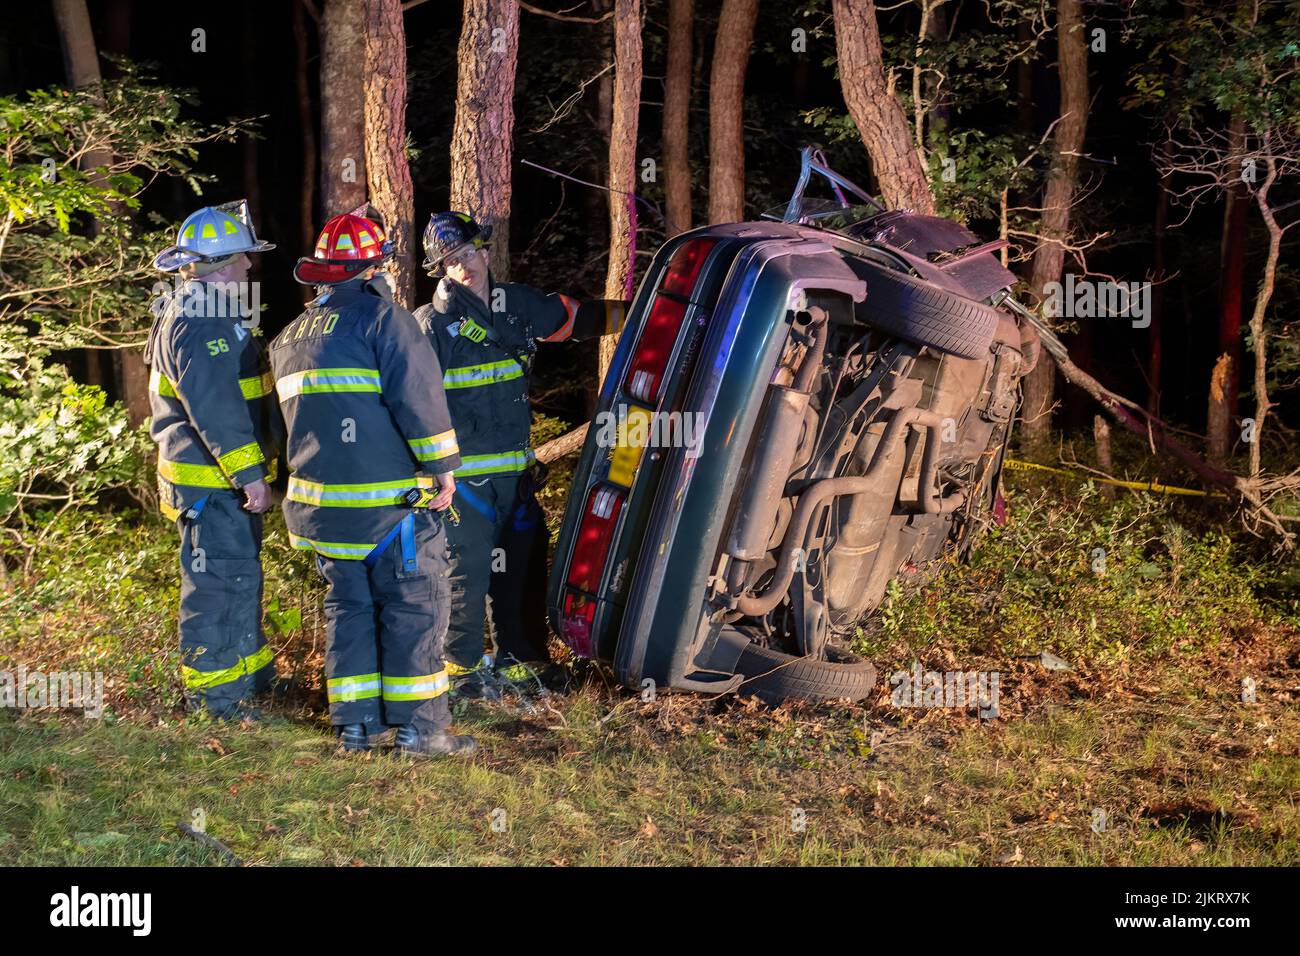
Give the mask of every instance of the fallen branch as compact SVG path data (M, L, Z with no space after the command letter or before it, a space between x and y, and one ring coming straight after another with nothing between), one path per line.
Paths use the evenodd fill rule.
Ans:
M584 424L569 432L543 444L535 453L537 459L545 464L563 458L580 450L584 442L589 425Z
M180 832L211 848L216 850L235 866L243 866L243 862L222 842L202 831L196 829L192 826L183 822L177 822L176 827Z
M1170 434L1165 424L1138 404L1107 389L1072 361L1062 343L1034 313L1013 299L1007 297L1006 304L1032 324L1038 332L1044 348L1052 355L1065 378L1096 400L1114 419L1134 433L1147 440L1154 453L1166 453L1182 463L1207 482L1236 492L1251 508L1250 516L1281 536L1281 546L1289 550L1295 546L1295 533L1286 529L1283 523L1288 517L1276 515L1265 503L1265 493L1300 490L1300 477L1295 473L1270 479L1243 477L1214 466Z

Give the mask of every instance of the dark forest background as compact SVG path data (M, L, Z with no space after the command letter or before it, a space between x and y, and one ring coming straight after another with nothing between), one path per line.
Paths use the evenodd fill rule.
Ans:
M203 146L194 168L213 177L198 197L183 179L163 178L143 193L139 216L174 225L199 205L248 196L260 234L279 245L258 262L271 334L295 315L305 295L289 276L292 264L314 241L301 224L305 137L318 137L320 44L316 25L288 0L183 8L167 3L108 0L88 4L101 55L129 58L165 85L194 91L186 116L203 123L255 117L258 134ZM1158 238L1165 243L1160 411L1192 429L1204 429L1209 377L1217 355L1224 211L1222 202L1203 202L1178 228L1159 229L1152 112L1132 106L1135 72L1151 57L1151 45L1125 33L1138 19L1165 16L1174 31L1179 11L1167 4L1084 4L1089 22L1107 28L1106 50L1089 56L1091 110L1080 180L1090 191L1073 212L1081 233L1109 233L1089 252L1088 268L1131 282L1153 278ZM610 24L561 21L522 11L516 85L511 246L512 278L581 297L601 294L609 239L605 194L521 164L526 159L597 183L607 179L601 84L610 74L579 90L610 58ZM797 178L799 147L818 142L832 166L866 185L874 182L863 142L845 132L829 2L768 3L759 8L744 90L745 212L751 217L784 200ZM404 11L409 83L407 117L417 228L449 203L449 141L454 115L461 3L429 0ZM1058 115L1055 51L1049 37L1022 63L1003 68L1000 87L949 104L964 128L1036 143ZM10 95L66 82L57 26L48 4L33 3L7 20L0 48L0 91ZM1065 339L1079 363L1110 387L1143 401L1151 333L1119 321L1086 325ZM694 13L691 157L696 224L708 208L708 77L721 2L698 0ZM644 3L644 54L637 156L658 157L667 37L667 0ZM543 409L573 420L582 413L580 390L555 387L596 373L594 361L576 346L542 356L540 390ZM904 49L915 40L918 9L906 4L880 15L884 39ZM1249 297L1263 262L1262 225L1251 215L1247 225L1244 297ZM1281 277L1271 326L1288 330L1295 319L1295 272L1288 266ZM960 5L954 35L996 32L979 3ZM1058 423L1068 428L1090 423L1095 408L1078 393L1067 392ZM1294 374L1287 352L1273 397L1284 421L1293 418ZM637 245L642 266L665 235L662 223L643 211ZM996 237L998 222L976 212L967 223L983 237ZM791 31L808 30L808 53L791 53ZM191 52L191 30L207 30L207 53ZM642 183L643 198L662 204L660 184ZM578 5L572 15L596 18L601 3ZM348 69L369 70L363 49L350 56ZM316 188L313 225L339 210L322 209ZM421 275L416 299L427 300L432 282ZM566 115L555 120L556 106L577 95Z

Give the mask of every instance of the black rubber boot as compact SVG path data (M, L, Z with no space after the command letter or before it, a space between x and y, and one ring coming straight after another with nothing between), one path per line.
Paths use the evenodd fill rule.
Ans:
M338 736L341 748L346 751L364 751L378 749L392 744L395 732L391 729L377 734L368 734L364 723L341 724Z
M422 757L430 757L472 752L478 748L473 736L442 733L421 734L414 726L407 725L397 729L395 740L395 751L400 754Z
M463 699L498 700L502 697L502 688L493 667L488 663L483 662L468 672L451 677L451 695Z
M497 669L497 679L502 687L503 693L529 697L535 697L568 693L572 685L570 669L565 665L548 661L516 662L512 658Z

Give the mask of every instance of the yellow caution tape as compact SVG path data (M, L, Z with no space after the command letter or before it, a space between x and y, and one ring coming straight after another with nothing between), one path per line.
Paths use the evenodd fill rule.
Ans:
M1164 485L1154 482L1139 482L1105 478L1089 474L1028 462L1011 459L1005 459L1004 467L1013 470L1028 470L1048 472L1054 474L1090 480L1097 483L1132 489L1166 494L1221 497L1226 496L1219 492L1209 492L1202 490Z

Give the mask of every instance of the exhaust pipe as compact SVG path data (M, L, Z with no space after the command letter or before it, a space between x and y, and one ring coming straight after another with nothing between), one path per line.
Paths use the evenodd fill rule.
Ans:
M946 513L961 505L965 497L964 491L958 491L944 499L939 498L936 485L938 430L942 427L942 419L933 412L910 406L895 413L880 440L864 475L821 479L802 491L786 532L773 579L762 593L741 595L737 600L734 608L746 616L762 617L774 610L788 589L795 570L795 554L805 537L814 513L825 502L833 497L861 494L874 491L877 471L893 454L907 428L917 425L928 428L935 445L932 449L928 440L923 462L921 482L923 508L926 513Z
M828 314L820 306L808 309L813 326L814 339L790 386L772 385L757 433L755 451L725 549L732 559L727 580L733 591L742 590L749 563L765 557L776 515L801 439L811 398L811 390L824 357L828 332Z

